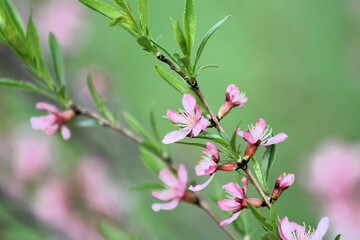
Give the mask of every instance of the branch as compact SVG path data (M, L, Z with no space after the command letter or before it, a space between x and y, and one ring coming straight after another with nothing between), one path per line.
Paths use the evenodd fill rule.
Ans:
M263 199L267 207L270 208L271 206L271 204L269 200L269 197L265 194L257 180L254 176L250 169L245 164L245 167L241 168L244 170L248 177L251 181Z

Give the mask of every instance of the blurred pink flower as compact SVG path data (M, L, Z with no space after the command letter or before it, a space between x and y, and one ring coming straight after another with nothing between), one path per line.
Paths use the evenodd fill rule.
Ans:
M167 134L162 141L165 144L170 144L180 140L184 138L189 134L191 134L190 137L194 137L198 136L200 132L206 129L209 124L209 122L206 118L202 116L202 113L199 107L196 103L196 99L190 94L184 94L182 101L185 111L183 110L180 111L180 114L173 110L167 110L167 117L181 128L179 131L174 131Z
M207 147L203 150L204 155L201 160L195 168L197 176L210 175L211 177L205 183L195 186L191 186L188 188L192 191L199 191L203 189L208 185L215 175L216 169L217 171L217 164L220 160L220 158L219 153L217 148L213 143L209 142L206 143Z
M280 196L284 190L285 190L292 185L295 179L295 175L293 174L286 174L284 171L278 178L275 184L275 186L272 194L272 198L273 200L277 200Z
M108 178L109 174L108 168L102 160L97 158L88 156L82 160L76 172L76 179L84 195L84 199L89 208L93 211L104 215L110 218L115 219L119 215L119 211L123 211L126 207L128 209L130 205L126 200L126 198L118 198L120 189L119 186L115 186Z
M42 102L40 102L36 104L36 108L41 109L47 110L49 113L49 115L41 117L32 117L30 121L33 129L38 129L44 131L46 134L51 135L55 134L60 128L61 132L61 133L64 139L67 140L70 138L71 134L69 129L64 124L70 121L75 117L75 113L71 110L66 110L68 111L61 112L54 106L50 104Z
M248 183L249 181L246 177L242 177L242 181L245 185L241 188L237 183L231 182L223 186L223 189L229 194L228 197L230 199L220 200L218 201L218 205L221 210L226 211L233 211L233 215L228 219L225 220L220 223L220 226L223 227L230 224L239 217L240 213L241 213L242 209L247 208L249 207L247 203L248 202L252 203L255 207L260 207L262 202L260 199L251 198L247 198Z
M284 217L281 221L278 229L280 236L282 240L322 240L329 227L329 219L326 217L322 218L319 223L317 227L317 229L312 230L311 228L307 230L305 225L303 226L297 224L297 223L293 222L289 222L288 218Z
M171 173L169 169L165 168L159 173L159 177L161 181L166 185L166 189L161 191L153 191L152 196L159 199L163 201L169 201L163 204L157 203L152 205L152 209L156 212L162 210L171 210L175 208L178 204L186 195L186 187L188 180L187 172L185 166L180 163L177 174L178 176L176 177Z
M322 208L322 212L332 219L332 233L337 234L341 233L343 239L352 240L357 240L360 234L360 230L357 223L360 222L360 208L359 204L360 198L360 192L359 188L360 180L360 143L355 144L338 139L328 139L321 144L310 157L310 162L306 169L306 173L302 180L303 184L318 200Z
M53 32L58 40L63 49L68 50L73 47L74 47L75 43L79 43L81 39L81 32L84 32L84 27L85 23L84 19L84 9L79 1L71 0L65 0L59 1L55 0L46 1L46 2L35 9L35 16L34 16L42 42L47 42L49 32Z
M231 84L227 87L225 101L218 111L217 117L220 119L224 117L229 113L232 108L238 106L238 107L242 107L248 100L248 99L245 95L245 93L240 92L238 88L235 84Z
M259 145L260 146L266 146L270 145L277 144L286 140L288 136L284 133L280 133L273 137L270 137L272 133L272 130L269 125L266 129L266 123L264 119L261 118L260 117L255 125L251 125L247 131L243 131L242 132L240 128L237 129L237 134L242 137L249 143L245 152L245 157L250 158L254 155Z

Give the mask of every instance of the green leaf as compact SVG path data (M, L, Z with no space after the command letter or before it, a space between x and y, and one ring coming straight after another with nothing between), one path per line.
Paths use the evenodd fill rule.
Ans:
M100 220L99 225L100 231L104 236L106 240L130 240L130 237L125 233L124 233L119 229L110 223L106 220Z
M135 119L130 113L126 112L124 112L124 115L125 119L131 128L136 132L147 139L153 139L152 135L144 128L140 122Z
M255 157L252 157L252 161L255 174L260 184L262 189L264 190L266 186L265 185L263 172L262 171L259 163ZM266 190L267 192L267 189Z
M270 220L272 223L277 225L279 223L278 218L277 212L276 210L276 206L274 202L271 206L269 214L270 214Z
M159 133L158 127L156 123L154 110L151 110L150 113L150 121L152 130L154 135L159 142L160 140L161 142L162 138Z
M134 186L129 189L129 191L150 191L162 189L164 188L162 184L158 183L149 183L145 184L141 184Z
M23 38L25 37L25 29L23 25L22 20L20 15L17 11L15 6L12 2L12 1L7 0L3 0L4 6L9 17L16 28Z
M266 184L266 190L268 190L267 188L267 184L270 171L275 159L276 153L276 145L274 144L275 145L266 146L266 149L262 159L262 170L264 174L264 181Z
M145 51L151 52L155 54L156 54L157 49L156 51L156 49L151 43L148 38L143 36L143 37L138 38L137 41L139 45L143 47Z
M201 42L197 51L197 52L193 69L196 69L198 64L198 62L200 58L204 48L206 44L210 38L215 32L230 16L227 16L221 20L214 25L204 36Z
M144 30L148 28L148 11L149 13L148 4L148 0L138 0L138 12L141 24Z
M278 236L271 232L268 232L264 234L261 238L261 240L281 240Z
M50 76L43 59L41 48L40 40L39 37L38 32L34 23L31 15L30 15L27 27L26 40L26 44L28 48L28 53L30 54L31 58L31 62L28 63L29 65L35 73L35 74L39 76L39 78L45 81L51 89L55 89L53 81Z
M205 148L207 147L206 144L191 142L187 142L180 141L176 142L176 144L180 144L187 145L196 146L201 148Z
M220 67L216 64L208 64L206 65L202 65L197 69L197 73L195 74L198 74L201 70L209 68L216 68Z
M163 79L171 86L175 89L182 94L185 94L190 93L190 89L187 84L183 80L179 80L171 75L170 73L163 68L157 65L155 65L155 70L160 76Z
M189 56L189 48L188 48L186 39L184 33L181 28L180 24L178 21L172 20L173 24L174 33L176 42L177 42L182 52L185 56Z
M246 202L248 205L251 211L255 217L259 222L264 229L269 232L271 232L273 231L273 227L272 226L262 214L258 209L254 207L254 205L249 202Z
M205 132L201 132L197 137L197 138L209 140L216 142L220 144L225 147L230 147L230 144L223 138L217 134L215 134L204 131Z
M240 125L242 123L242 119L237 125L235 128L231 137L230 144L231 147L233 152L236 152L238 154L236 145L237 133L236 135L237 129Z
M91 75L89 74L88 73L87 80L87 84L90 92L92 96L94 102L100 114L112 123L116 123L116 121L114 115L109 111L104 102L100 97L97 92L95 88L91 79Z
M190 56L192 51L192 48L194 44L196 29L196 17L193 0L186 0L185 4L184 15L184 28L187 44L186 44L188 48L187 52L188 54L186 55Z
M46 90L45 90L34 84L27 82L19 81L11 79L4 78L0 78L0 86L10 87L15 88L17 88L34 92L51 98L55 98L54 97L51 93Z
M340 240L341 234L338 234L334 240Z
M165 164L160 158L150 151L143 147L141 147L140 150L140 158L143 162L146 167L153 173L157 176L162 169L166 168L166 166Z
M120 11L109 5L99 1L95 0L80 0L81 4L82 3L91 9L107 17L108 18L113 20L123 16L123 13Z
M49 36L49 42L54 69L56 77L56 78L60 83L63 87L64 86L66 85L64 73L64 69L62 56L61 49L55 36L53 33L50 33Z

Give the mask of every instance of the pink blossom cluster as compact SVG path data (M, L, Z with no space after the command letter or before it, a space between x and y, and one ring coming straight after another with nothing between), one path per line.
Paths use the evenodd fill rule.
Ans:
M333 234L341 233L342 239L353 240L357 240L360 235L360 231L358 223L360 222L360 192L359 188L360 180L360 143L353 143L340 139L327 139L311 154L309 164L304 175L303 184L317 199L323 212L332 219L332 230Z

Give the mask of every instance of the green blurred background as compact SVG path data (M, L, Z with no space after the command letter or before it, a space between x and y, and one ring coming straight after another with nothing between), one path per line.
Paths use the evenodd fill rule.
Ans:
M234 109L228 117L222 121L224 128L230 133L241 119L243 128L262 117L273 127L275 133L284 132L289 136L288 140L278 146L277 160L271 176L271 183L283 171L296 173L296 182L277 203L280 216L288 215L291 220L315 226L320 218L317 202L302 186L306 185L308 158L321 141L330 137L340 137L353 141L359 141L360 123L360 3L355 0L334 1L324 0L287 1L283 0L262 1L209 0L196 2L197 22L198 29L195 46L199 44L202 37L211 26L226 15L232 16L210 40L200 62L204 64L214 63L219 65L218 69L203 70L198 78L201 89L215 111L222 104L226 87L233 82L246 93L249 99L243 109ZM80 38L66 53L65 59L68 81L72 87L72 97L78 100L79 84L75 80L81 72L90 70L88 66L98 66L110 76L107 85L106 101L122 120L122 111L128 111L149 127L149 113L152 109L157 115L157 120L163 135L174 128L162 117L168 109L178 109L181 105L181 96L158 77L154 70L154 64L161 64L153 57L144 53L130 35L119 27L109 27L108 20L84 7L81 17L81 30L75 38ZM125 231L137 233L144 239L226 239L225 235L205 213L193 206L182 203L174 211L154 213L150 205L158 200L152 199L149 192L129 192L120 196L133 203L120 225ZM157 182L157 177L148 172L138 159L138 148L130 141L108 130L91 128L77 128L74 123L71 127L74 137L68 142L64 142L57 136L64 158L58 160L69 168L78 161L78 156L84 153L101 155L112 167L113 180L127 188L146 182ZM41 114L33 107L40 98L31 94L1 88L2 123L0 127L1 135L8 135L21 124L27 124L30 117ZM182 20L183 1L158 1L150 1L150 28L155 38L161 36L160 43L172 52L180 52L174 42L170 18ZM195 178L194 166L200 160L201 150L178 145L170 145L169 150L176 161L185 163L192 178L200 182L205 179ZM0 76L29 77L24 68L6 47L0 46ZM43 1L31 1L22 7L23 1L14 1L25 13L42 5ZM263 231L253 221L253 217L249 215L250 227L255 233ZM218 181L223 184L233 179L228 175L219 173ZM211 196L215 183L203 192L204 196ZM137 1L129 0L134 9ZM92 102L86 102L86 106L92 106ZM329 239L335 238L332 232ZM219 211L222 218L227 217Z

